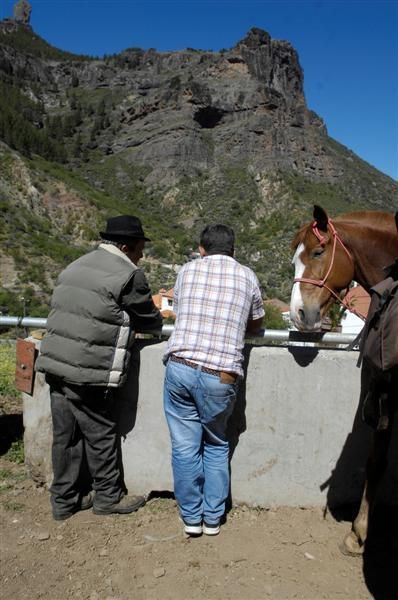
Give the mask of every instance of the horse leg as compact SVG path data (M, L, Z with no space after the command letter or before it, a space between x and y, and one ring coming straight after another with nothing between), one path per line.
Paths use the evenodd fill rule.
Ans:
M392 432L391 423L386 429L374 432L372 438L372 445L366 468L366 480L363 494L358 514L352 525L352 530L346 537L344 541L344 549L350 554L363 554L364 546L367 537L368 529L369 516L372 512L374 507L375 498L378 486L386 468L387 462L386 458Z

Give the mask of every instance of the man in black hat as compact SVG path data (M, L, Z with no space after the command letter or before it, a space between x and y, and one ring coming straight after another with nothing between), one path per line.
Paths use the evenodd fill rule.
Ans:
M162 325L162 318L152 299L151 292L143 272L137 265L143 254L145 242L150 240L145 236L140 220L133 216L124 215L108 219L106 230L99 233L103 241L99 247L71 263L59 276L52 298L46 334L42 342L36 370L44 372L50 388L53 435L52 459L53 463L53 481L50 489L53 517L57 520L67 519L78 511L93 507L94 514L132 513L145 503L145 498L126 496L119 465L117 422L118 392L125 382L130 364L136 332L160 332ZM81 478L85 460L91 475L93 491L86 495Z

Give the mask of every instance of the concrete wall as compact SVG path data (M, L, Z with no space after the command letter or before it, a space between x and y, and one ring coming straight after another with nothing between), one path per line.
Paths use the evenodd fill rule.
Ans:
M274 505L305 506L327 504L331 507L357 501L360 496L369 444L370 430L363 425L357 412L360 392L360 370L356 367L357 353L340 350L319 350L309 347L248 347L246 351L247 375L242 384L235 410L230 422L232 493L233 502L266 507ZM123 441L122 448L126 484L131 493L147 493L173 490L170 462L170 446L168 430L163 414L162 395L164 368L161 359L166 343L148 344L141 349L138 402L135 406L136 390L129 384L121 400ZM27 466L32 476L49 482L51 478L51 425L48 390L42 376L37 375L33 397L24 394L25 453ZM390 464L381 493L387 502L397 502L398 484L397 445L394 439Z

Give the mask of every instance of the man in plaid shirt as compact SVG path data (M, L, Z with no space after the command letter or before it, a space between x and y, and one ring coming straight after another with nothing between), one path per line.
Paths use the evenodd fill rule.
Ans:
M243 375L242 363L245 334L259 332L264 314L263 302L256 276L249 268L241 265L234 259L234 232L230 227L220 224L206 227L201 235L199 247L201 258L185 265L179 272L174 290L175 327L168 344L165 356L166 369L164 389L164 406L172 443L172 462L175 495L183 522L185 533L194 536L203 534L218 535L229 489L229 446L226 434L226 427L235 402L238 378Z

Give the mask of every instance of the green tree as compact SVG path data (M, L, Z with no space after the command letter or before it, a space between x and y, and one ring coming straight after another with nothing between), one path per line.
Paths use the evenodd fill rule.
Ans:
M288 323L284 319L280 311L277 307L267 304L265 307L264 328L269 329L276 329L274 330L288 329Z

